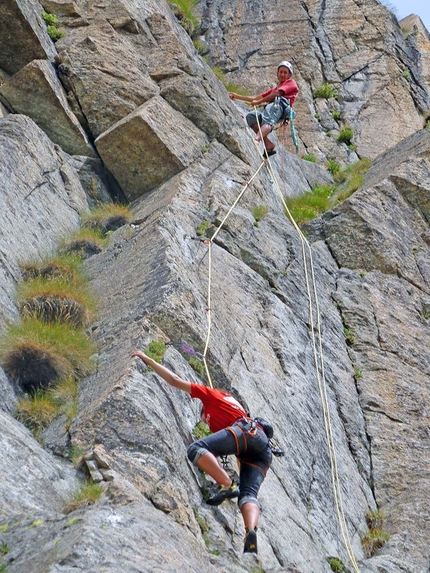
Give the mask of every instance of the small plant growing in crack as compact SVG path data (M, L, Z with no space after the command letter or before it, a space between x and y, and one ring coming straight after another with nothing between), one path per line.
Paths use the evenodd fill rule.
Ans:
M347 344L350 345L354 344L355 340L355 329L353 328L346 328L345 326L344 330L344 334Z

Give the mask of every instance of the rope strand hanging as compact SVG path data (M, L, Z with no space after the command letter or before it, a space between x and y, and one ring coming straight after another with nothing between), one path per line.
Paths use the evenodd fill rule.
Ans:
M256 107L254 106L258 125L258 129L264 148L263 154L256 141L252 138L262 161L259 167L249 181L247 182L211 238L203 242L208 245L208 280L206 313L207 311L207 332L204 350L202 357L209 385L213 388L212 381L207 362L207 354L210 340L212 321L211 314L212 262L212 246L214 240L230 215L251 183L265 165L266 166L277 191L282 205L296 232L300 237L309 313L309 328L311 336L314 362L319 392L323 411L324 427L327 443L330 465L332 486L337 516L344 545L350 561L356 573L360 573L353 551L348 531L344 512L335 446L330 415L322 345L321 324L319 305L311 246L292 216L281 190L275 173L271 165L264 142ZM314 307L315 311L316 325L314 321Z
M323 411L324 425L330 462L332 486L338 520L345 548L355 572L360 573L353 551L349 535L344 512L335 446L332 429L327 391L327 385L325 379L324 357L323 353L319 304L315 278L311 246L293 218L281 190L275 173L268 157L267 164L268 170L273 181L283 206L301 241L306 288L308 297L310 330L312 342L314 360L318 386ZM311 290L308 269L309 264L315 308L317 338L315 334ZM256 114L259 132L266 154L267 154L257 113ZM261 156L262 155L257 142L252 138ZM308 251L308 259L306 254Z

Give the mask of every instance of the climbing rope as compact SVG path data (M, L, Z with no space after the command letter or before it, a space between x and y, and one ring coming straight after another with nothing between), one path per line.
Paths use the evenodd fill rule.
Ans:
M322 407L325 434L327 442L330 465L332 486L336 510L342 538L350 561L356 573L360 573L353 551L348 531L343 505L336 452L329 407L322 346L321 323L319 305L311 246L293 218L280 188L277 178L270 161L261 131L261 127L256 113L259 134L263 142L264 152L262 153L257 142L252 138L262 161L258 168L250 180L246 183L213 235L203 242L208 246L208 275L207 298L207 332L204 350L202 357L209 385L213 388L212 381L207 362L207 354L210 340L212 319L211 314L212 262L212 247L214 240L251 183L265 165L266 166L277 191L284 209L300 239L302 252L305 280L309 309L309 327L311 335L314 361L318 386ZM314 318L314 305L315 307L315 321ZM255 106L253 111L257 111Z
M360 573L353 551L344 513L335 445L333 436L325 376L324 359L322 347L321 325L318 296L316 286L311 246L293 218L281 190L275 173L268 158L267 165L269 173L273 181L283 206L301 241L304 270L309 307L309 318L315 367L323 414L325 431L328 449L331 473L332 486L338 520L345 548L355 572ZM267 157L267 152L261 130L257 112L256 114L259 132ZM317 336L315 332L312 302L312 293L314 301L316 320L316 326ZM253 138L259 153L261 154L258 144ZM308 265L310 270L311 280L309 278ZM312 292L310 283L312 283Z
M206 358L209 345L211 330L211 298L212 276L212 245L214 240L232 212L252 182L265 164L264 160L250 180L245 183L241 191L223 219L211 237L203 242L208 245L208 276L207 299L207 304L206 308L207 314L207 332L204 350L202 357L208 381L211 388L213 388L213 386Z

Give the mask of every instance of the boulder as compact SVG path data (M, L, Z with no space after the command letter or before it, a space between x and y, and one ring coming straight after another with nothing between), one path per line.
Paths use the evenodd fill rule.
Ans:
M179 173L201 155L202 149L208 142L206 135L180 113L171 108L164 99L158 96L144 104L97 138L95 145L105 164L119 182L124 193L130 201L135 199Z
M0 96L6 100L9 107L17 113L28 115L50 138L54 142L61 146L63 150L72 155L84 155L94 157L95 153L84 130L71 110L62 86L51 63L43 60L37 60L30 63L22 69L0 87Z
M69 83L74 98L78 101L83 115L88 123L89 129L94 139L159 92L158 86L146 73L146 59L139 49L128 36L120 35L108 21L100 18L89 22L87 26L68 29L66 36L58 42L59 52L59 61L70 70ZM150 46L155 42L143 32L139 39Z
M0 29L0 67L9 74L14 74L34 59L53 59L57 53L54 45L47 32L46 25L41 16L43 10L42 6L38 1L26 0L0 0L0 10L2 22Z

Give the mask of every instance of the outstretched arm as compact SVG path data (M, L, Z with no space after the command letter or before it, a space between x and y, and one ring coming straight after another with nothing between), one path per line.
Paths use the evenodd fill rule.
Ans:
M255 99L259 97L257 96L249 96L238 94L234 92L229 92L229 96L231 98L229 99L242 101L250 103Z
M170 385L191 394L191 382L182 379L167 368L158 363L140 351L136 349L131 356L140 358L147 366L149 366Z

